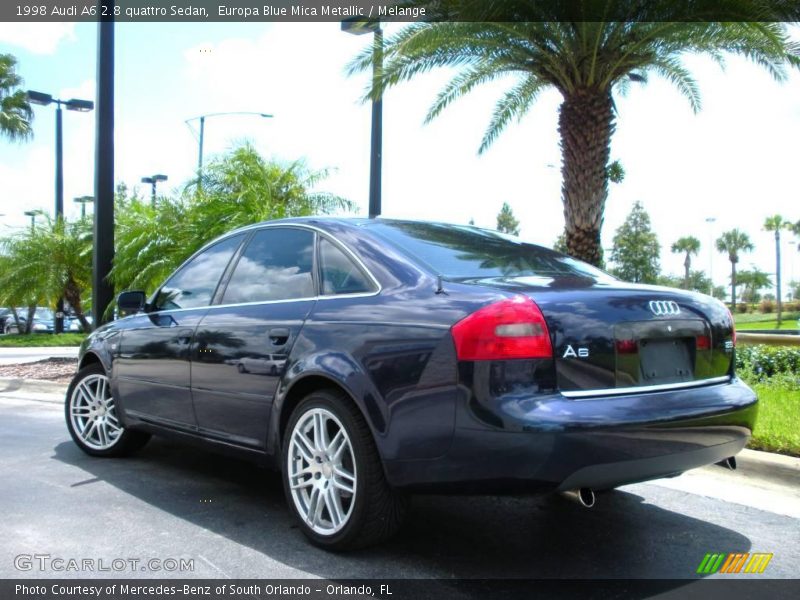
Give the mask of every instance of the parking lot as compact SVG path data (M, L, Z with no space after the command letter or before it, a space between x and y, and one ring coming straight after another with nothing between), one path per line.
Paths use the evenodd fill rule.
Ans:
M558 497L416 497L405 527L395 539L384 546L347 554L329 554L308 544L288 516L279 477L256 466L155 439L135 458L110 460L90 458L79 451L67 435L57 393L29 391L3 382L0 389L0 477L2 481L0 535L0 578L36 577L357 578L692 578L706 552L774 552L765 576L794 579L800 556L800 484L790 479L781 481L752 480L743 468L734 473L715 466L669 481L633 485L599 495L596 507L587 510ZM14 559L22 554L47 554L52 557L103 560L107 566L115 558L192 560L192 571L167 571L140 567L120 572L68 572L36 567L20 572Z

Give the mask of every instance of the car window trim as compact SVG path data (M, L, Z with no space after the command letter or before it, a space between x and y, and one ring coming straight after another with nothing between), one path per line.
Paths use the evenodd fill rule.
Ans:
M232 231L210 242L202 247L170 274L165 283L186 264L196 256L214 244L221 242L235 235L248 232L252 235L256 231L267 228L278 227L292 227L309 230L325 237L337 244L355 263L367 276L373 285L374 291L332 295L320 295L299 299L290 299L241 303L217 304L213 303L200 307L157 310L151 310L147 314L193 310L200 308L223 308L252 305L325 300L348 298L365 298L379 295L383 289L379 281L366 266L362 260L345 244L329 232L309 224L301 223L281 223L267 224L259 223ZM164 284L162 284L150 298L154 301ZM244 248L240 243L239 252Z

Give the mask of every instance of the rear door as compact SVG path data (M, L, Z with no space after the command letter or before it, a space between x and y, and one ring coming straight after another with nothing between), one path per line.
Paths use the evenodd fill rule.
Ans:
M170 425L194 427L196 423L191 402L189 350L196 327L207 310L225 270L245 236L241 234L222 240L195 256L170 277L157 294L151 311L128 318L119 342L113 368L116 387L126 412L140 418Z
M266 442L268 422L274 395L287 363L291 349L317 297L314 269L315 232L304 228L287 226L270 226L257 231L252 235L215 302L199 323L192 350L191 382L193 402L199 428L205 435L241 445L263 447Z

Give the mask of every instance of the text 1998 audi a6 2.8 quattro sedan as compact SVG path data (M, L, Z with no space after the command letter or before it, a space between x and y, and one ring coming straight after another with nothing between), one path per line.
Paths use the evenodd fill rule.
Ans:
M130 315L96 330L82 345L78 372L66 395L66 420L74 441L88 454L114 457L139 449L153 433L189 438L265 462L281 471L288 503L305 535L327 548L352 548L383 540L400 526L410 492L510 493L561 491L591 505L594 490L666 476L731 458L746 445L756 418L756 395L733 374L734 326L726 306L707 296L665 288L626 284L567 256L493 232L465 226L385 220L310 218L263 223L234 231L212 242L186 261L148 300L142 292L122 292L117 306Z

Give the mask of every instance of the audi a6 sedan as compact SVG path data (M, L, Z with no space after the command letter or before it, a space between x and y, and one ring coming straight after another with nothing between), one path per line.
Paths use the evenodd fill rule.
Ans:
M734 375L735 327L726 306L708 296L667 288L626 284L570 257L491 231L456 225L376 219L307 218L268 222L236 230L208 244L188 260L148 299L143 292L122 292L117 307L128 316L95 330L81 347L78 372L66 393L66 422L78 447L93 456L120 456L140 448L152 434L169 435L248 457L281 471L287 502L302 531L316 544L333 550L359 547L385 539L399 527L411 492L498 493L563 492L590 506L596 490L675 474L733 457L746 445L756 418L756 395Z

